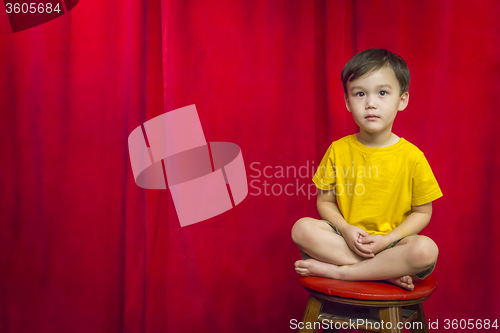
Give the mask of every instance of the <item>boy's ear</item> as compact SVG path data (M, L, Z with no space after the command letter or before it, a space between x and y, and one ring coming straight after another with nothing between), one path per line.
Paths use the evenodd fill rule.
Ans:
M406 92L402 94L399 99L399 104L398 111L402 111L407 107L409 100L409 92Z
M347 94L344 95L347 111L348 110L350 113L351 111L351 110Z

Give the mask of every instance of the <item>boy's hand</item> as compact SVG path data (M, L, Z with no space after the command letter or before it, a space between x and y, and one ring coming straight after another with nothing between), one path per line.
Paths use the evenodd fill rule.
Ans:
M361 228L354 226L350 225L341 230L341 232L349 248L359 256L366 258L373 258L374 254L371 248L371 244L363 244L360 240L362 236L364 238L370 236L366 231Z
M380 252L386 248L390 243L387 238L383 235L370 235L366 236L360 235L357 242L365 246L370 249L373 253L374 254L376 254Z

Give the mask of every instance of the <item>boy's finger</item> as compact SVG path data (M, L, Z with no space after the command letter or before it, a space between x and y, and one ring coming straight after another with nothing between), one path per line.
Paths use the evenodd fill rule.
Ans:
M359 249L366 252L371 252L371 250L369 246L367 246L364 244L357 243L356 246Z
M364 237L363 236L362 243L366 244L367 243L373 243L374 241L371 235L370 236Z
M370 234L364 230L362 229L360 229L359 232L361 235L365 237L370 236Z
M363 244L355 243L355 247L360 251L362 252L371 254L372 253L371 249L368 248L368 247L361 245Z
M360 256L367 258L370 258L374 256L374 254L370 251L366 252L358 248L355 248L355 253L356 253Z
M363 239L362 241L357 243L358 247L366 248L367 249L371 249L371 245L369 243L365 243L365 242Z
M362 248L361 250L360 248L356 242L355 242L351 245L353 246L349 245L349 247L350 249L357 254L360 255L360 253L365 253Z
M370 258L374 257L374 254L372 253L365 253L358 250L356 253L360 256L366 258Z

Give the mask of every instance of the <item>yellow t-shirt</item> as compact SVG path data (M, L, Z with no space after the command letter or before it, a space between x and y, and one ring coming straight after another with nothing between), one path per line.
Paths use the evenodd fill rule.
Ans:
M372 235L379 234L386 235L402 223L411 212L411 206L418 206L435 200L443 195L428 163L423 153L414 145L402 138L394 145L380 148L371 148L359 142L355 134L342 138L332 143L323 158L312 180L320 190L334 190L339 209L347 223L360 227Z

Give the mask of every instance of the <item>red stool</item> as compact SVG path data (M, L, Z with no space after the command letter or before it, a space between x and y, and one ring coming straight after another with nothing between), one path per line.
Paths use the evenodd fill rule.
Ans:
M303 318L303 327L299 332L316 332L322 327L324 332L338 332L338 328L354 329L373 332L404 332L403 328L409 328L411 333L429 333L422 303L436 290L436 281L431 275L422 280L414 280L414 291L408 291L387 282L379 281L344 281L318 277L299 277L299 282L310 294Z

